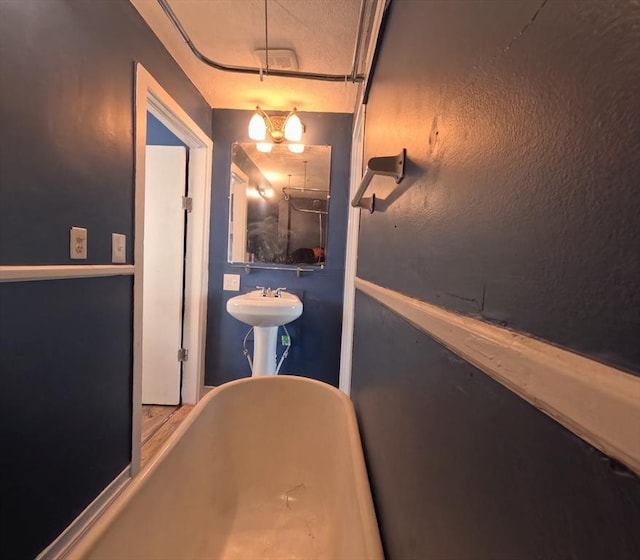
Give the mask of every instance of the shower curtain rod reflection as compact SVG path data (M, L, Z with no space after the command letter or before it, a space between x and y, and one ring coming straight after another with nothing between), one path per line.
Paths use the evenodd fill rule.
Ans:
M288 187L282 187L283 195L284 193L286 199L292 198L293 195L286 191L294 191L303 193L310 192L326 193L326 199L330 199L329 191L324 189L294 187L293 187L286 186ZM298 197L301 198L308 198L306 197Z
M289 200L291 208L296 211L304 213L308 213L324 215L328 215L328 211L318 210L297 208L291 199Z
M328 211L311 209L300 208L294 204L294 195L287 191L296 191L302 193L314 192L321 193L325 193L326 196L321 198L317 197L310 198L308 197L296 197L300 200L328 201L330 197L329 192L323 189L292 187L283 187L282 191L284 195L284 199L289 202L291 208L296 211L304 213L311 213L315 214L328 215Z

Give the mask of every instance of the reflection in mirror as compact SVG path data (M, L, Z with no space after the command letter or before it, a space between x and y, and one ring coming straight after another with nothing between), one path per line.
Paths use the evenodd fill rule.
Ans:
M255 143L233 143L232 148L230 192L228 258L231 263L263 262L261 263L323 265L326 257L325 251L329 201L331 146L306 146L303 154L292 153L286 145L274 144L271 153L258 152Z

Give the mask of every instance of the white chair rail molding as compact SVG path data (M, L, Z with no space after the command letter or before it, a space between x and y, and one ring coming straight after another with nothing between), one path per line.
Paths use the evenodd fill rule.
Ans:
M386 306L401 317L516 393L530 403L603 452L640 474L640 378L528 336L445 310L356 277L356 288Z

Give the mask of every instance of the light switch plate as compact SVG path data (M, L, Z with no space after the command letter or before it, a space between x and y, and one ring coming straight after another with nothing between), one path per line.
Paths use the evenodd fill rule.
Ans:
M87 228L72 227L70 231L70 258L75 260L80 259L87 259Z
M121 264L126 263L126 235L116 233L112 233L112 263L117 264Z
M223 291L240 291L240 274L224 274L223 279Z

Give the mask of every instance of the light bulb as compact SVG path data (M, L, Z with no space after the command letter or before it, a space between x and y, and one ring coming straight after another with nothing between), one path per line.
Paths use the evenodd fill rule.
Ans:
M259 108L256 108L256 111L252 117L249 124L248 133L250 138L254 140L260 141L265 139L267 130L267 126L264 118L259 112Z
M264 153L268 153L272 151L273 145L272 143L268 142L257 142L256 145L257 150Z
M284 131L284 135L287 140L295 142L299 142L302 138L303 131L303 127L302 123L300 119L297 115L294 109L287 119Z
M288 144L288 148L291 152L296 153L303 153L305 148L305 144L294 143L296 144Z

